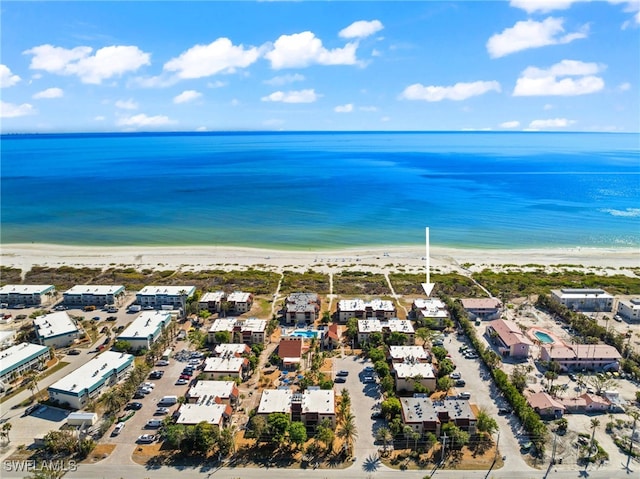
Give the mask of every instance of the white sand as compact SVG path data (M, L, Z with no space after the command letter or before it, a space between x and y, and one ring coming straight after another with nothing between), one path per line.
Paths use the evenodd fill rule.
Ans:
M20 268L25 273L34 265L52 267L66 266L103 268L132 266L138 268L184 270L222 269L226 270L241 269L252 266L259 269L303 271L310 268L322 272L349 269L368 271L386 271L425 272L425 248L419 246L351 249L328 251L291 251L236 247L196 246L173 247L157 246L128 246L124 247L70 246L43 244L8 244L2 246L0 257L2 266ZM605 249L601 248L560 248L509 250L493 249L461 249L431 246L431 272L463 271L461 265L465 265L467 270L476 271L484 268L501 269L506 265L520 265L534 264L549 267L555 265L581 265L584 270L595 270L609 274L619 273L632 274L628 268L640 268L640 250L636 248Z

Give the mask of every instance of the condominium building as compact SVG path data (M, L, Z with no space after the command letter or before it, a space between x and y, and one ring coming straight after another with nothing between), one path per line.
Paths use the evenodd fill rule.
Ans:
M252 294L240 291L236 291L231 293L227 296L226 301L229 307L229 311L233 312L235 314L242 314L250 311L253 303L253 296Z
M402 362L396 362L392 363L393 373L396 391L414 392L417 382L432 393L436 390L436 376L433 367L430 363L422 362L412 359L408 359Z
M33 322L37 339L40 344L50 347L59 348L67 347L74 343L80 336L80 332L74 320L65 311L61 311L48 314L35 318Z
M448 398L437 401L432 400L427 396L423 394L416 394L412 397L406 397L400 398L402 410L402 419L404 424L410 427L421 436L429 432L433 433L437 436L441 436L441 426L447 423L452 423L461 429L473 435L476 430L477 419L469 400L465 400L453 398Z
M0 351L0 389L5 390L9 383L31 370L43 370L47 362L51 357L49 347L25 342Z
M449 314L443 301L437 298L427 298L429 299L418 298L412 303L411 313L412 317L417 320L427 320L431 322L431 327L439 328L443 328L447 319L449 319Z
M413 345L415 342L415 332L411 321L407 320L401 320L397 318L393 318L386 321L382 321L377 319L366 319L358 320L358 343L363 344L369 341L369 336L373 333L380 333L385 338L394 333L398 333L395 337L404 336L404 345Z
M593 288L563 288L563 289L551 291L551 298L568 308L574 311L578 311L595 312L593 311L607 312L612 311L614 297L603 289Z
M114 304L125 295L125 287L121 285L76 285L63 293L63 300L64 304L70 307L83 306L94 306L101 308L105 306Z
M10 307L21 305L28 307L36 307L50 303L56 292L54 285L24 285L8 284L0 287L0 303L5 303Z
M188 298L192 297L196 290L195 286L179 285L181 286L147 286L136 293L136 303L142 307L149 306L156 308L163 306L171 306L175 309L178 309L185 305Z
M563 370L576 370L581 369L598 370L600 369L618 371L619 367L619 363L622 357L615 347L604 344L575 344L571 345L563 344L546 344L541 347L541 352L540 359L543 361L553 361L559 364Z
M216 344L216 333L222 331L228 331L231 335L231 341L235 343L260 344L264 344L266 337L267 320L253 318L243 319L235 318L219 318L214 320L208 332L208 342Z
M257 411L258 415L267 416L272 413L283 413L288 415L292 421L298 421L303 423L308 429L313 430L326 419L333 429L336 424L335 401L335 394L334 390L308 389L301 393L292 391L291 389L274 389L263 391Z
M232 409L230 405L211 402L212 403L192 404L182 404L179 408L177 414L176 424L187 425L196 425L203 422L216 426L221 429L227 424L232 414Z
M291 293L286 299L284 307L284 319L287 324L294 324L304 322L308 324L315 322L319 315L321 303L319 296L315 293Z
M226 404L234 407L238 404L239 396L239 389L234 381L216 381L198 380L196 384L190 387L185 397L188 403L205 404L213 403Z
M366 302L360 299L351 299L349 300L339 300L337 308L337 314L339 322L345 322L351 318L355 318L362 319L366 318L391 319L397 315L397 311L392 301L376 299Z
M500 316L502 305L499 299L495 298L467 298L461 299L461 303L471 320L493 320L499 318Z
M162 332L171 321L171 313L164 311L143 311L130 325L117 336L117 341L125 341L129 343L133 350L149 349L154 342L160 338Z
M618 301L617 314L631 322L635 322L640 321L640 298L633 298L629 299L622 299Z
M204 380L219 380L228 378L244 380L245 376L248 372L249 364L248 359L245 358L232 356L233 357L210 357L205 359L204 366L202 371L199 377Z
M214 292L207 292L203 294L199 301L199 306L200 310L206 310L213 314L220 312L222 303L225 299L226 295L225 295L224 291L218 291Z

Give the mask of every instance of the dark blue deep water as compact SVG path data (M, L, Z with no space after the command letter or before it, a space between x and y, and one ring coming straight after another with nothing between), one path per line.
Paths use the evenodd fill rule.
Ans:
M449 133L344 133L240 133L146 134L9 135L1 137L1 243L25 242L94 245L152 244L159 245L230 245L296 249L423 244L425 225L431 228L431 243L443 246L479 247L640 246L640 146L637 134L453 132Z

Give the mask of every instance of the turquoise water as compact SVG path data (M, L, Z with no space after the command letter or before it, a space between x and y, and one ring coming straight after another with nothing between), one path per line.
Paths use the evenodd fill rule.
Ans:
M457 132L449 133L312 133L245 133L157 134L10 135L2 136L1 217L1 243L29 242L80 245L227 245L298 249L424 244L424 226L430 226L432 244L444 246L522 248L526 247L581 246L615 247L640 245L640 148L637 134Z
M317 338L319 334L319 332L317 331L301 330L296 330L289 335L291 336L298 337L313 338Z
M553 338L546 333L539 331L535 331L534 334L540 341L541 343L548 344L553 343L555 342Z

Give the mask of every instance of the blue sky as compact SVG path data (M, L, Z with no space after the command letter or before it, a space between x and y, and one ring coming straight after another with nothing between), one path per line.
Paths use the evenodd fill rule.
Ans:
M640 132L640 0L589 1L585 0L507 0L503 1L386 2L376 1L324 2L18 2L2 2L0 76L1 132L292 130L519 130Z

